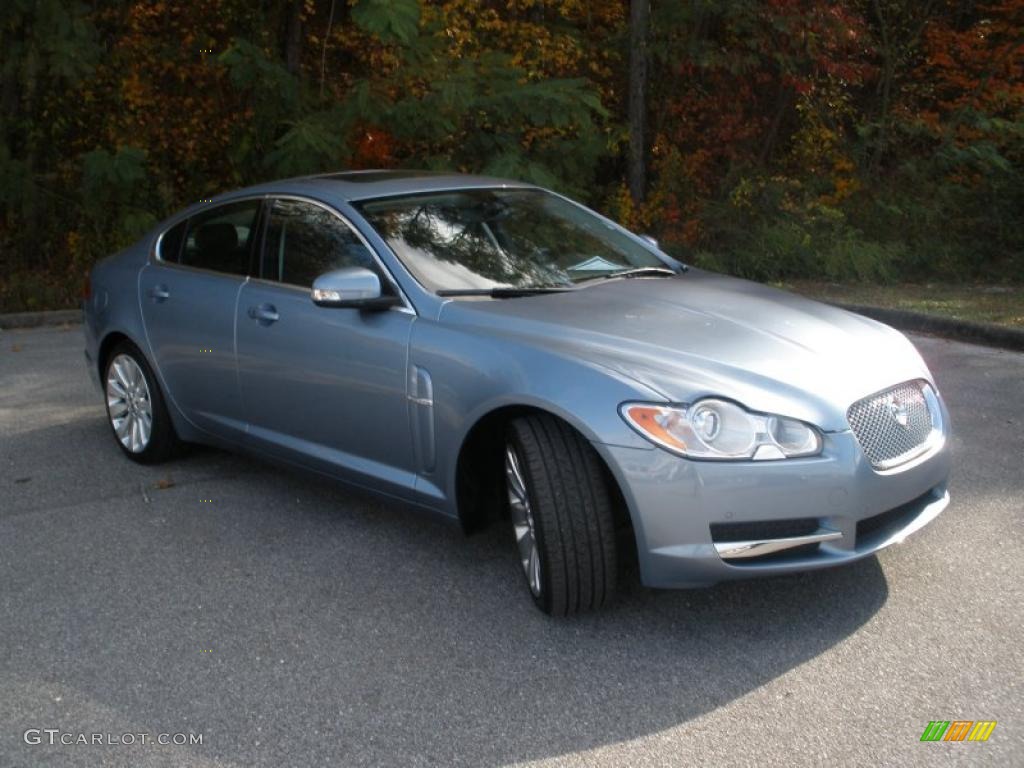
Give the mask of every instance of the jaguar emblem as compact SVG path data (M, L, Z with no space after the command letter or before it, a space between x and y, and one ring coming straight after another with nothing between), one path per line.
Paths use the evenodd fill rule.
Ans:
M908 427L909 419L909 409L906 403L894 396L890 396L888 403L889 410L897 424L905 428Z

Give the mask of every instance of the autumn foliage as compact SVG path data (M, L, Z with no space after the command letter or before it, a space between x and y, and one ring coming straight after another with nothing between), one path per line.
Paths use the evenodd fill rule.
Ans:
M523 178L560 189L644 232L687 261L761 279L815 276L838 280L948 280L1021 281L1024 274L1024 0L985 3L944 0L651 0L644 195L630 195L626 183L629 2L596 0L214 0L152 1L9 0L0 7L0 311L73 304L84 274L96 259L126 244L173 210L212 193L271 178L345 168L428 167Z

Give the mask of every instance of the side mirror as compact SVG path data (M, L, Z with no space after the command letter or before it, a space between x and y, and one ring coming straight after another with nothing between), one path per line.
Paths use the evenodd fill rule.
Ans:
M640 234L639 237L644 241L656 249L661 250L657 239L652 236L648 234Z
M311 291L311 300L320 307L345 308L355 308L365 310L382 310L400 304L401 300L396 296L382 296L380 281L378 275L371 270L361 267L347 267L322 274L314 281Z

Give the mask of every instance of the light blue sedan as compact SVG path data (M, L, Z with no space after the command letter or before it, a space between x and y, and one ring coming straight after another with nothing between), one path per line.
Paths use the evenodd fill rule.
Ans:
M661 252L656 244L557 194L523 183L469 176L371 170L298 178L232 192L177 213L132 247L96 265L84 305L87 367L103 391L112 434L127 457L146 464L171 458L182 443L209 443L303 467L452 517L469 533L498 520L511 527L528 590L539 608L556 616L601 606L612 597L621 560L636 557L643 583L655 587L693 587L735 578L828 567L867 556L923 527L948 505L948 415L926 364L903 335L874 321L760 285L687 267Z

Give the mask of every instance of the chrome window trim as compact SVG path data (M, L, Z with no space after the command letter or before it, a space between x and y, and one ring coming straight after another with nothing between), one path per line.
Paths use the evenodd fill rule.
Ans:
M173 262L165 262L160 255L160 249L164 236L180 224L185 223L186 227L185 233L187 236L187 222L189 217L183 217L176 220L159 233L152 246L150 255L152 260L155 260L169 264ZM183 250L185 241L183 240L180 247Z
M388 267L377 252L350 219L330 204L307 196L291 193L262 193L258 195L249 195L220 201L186 215L178 216L159 233L150 250L150 264L155 262L165 267L279 286L301 291L308 295L311 288L250 275L241 276L204 268L163 261L160 255L159 247L165 234L179 224L210 208L253 200L264 202L282 199L308 203L323 209L337 218L352 231L372 256L376 265L402 301L402 306L394 307L388 310L417 315L415 308L405 292ZM261 267L262 251L258 256L257 266ZM257 234L261 239L265 233L265 226L260 226L264 231Z

